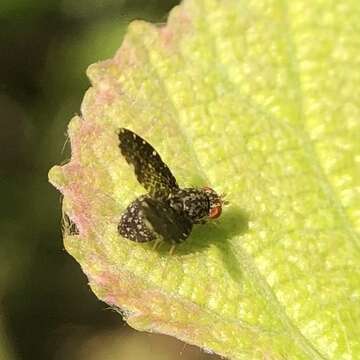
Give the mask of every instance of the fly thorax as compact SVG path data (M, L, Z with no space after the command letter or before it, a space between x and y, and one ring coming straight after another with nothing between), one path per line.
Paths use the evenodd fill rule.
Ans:
M208 216L209 212L210 203L207 194L201 189L190 188L186 188L180 190L174 194L169 197L170 206L177 211L182 213L193 221L194 224L199 222Z

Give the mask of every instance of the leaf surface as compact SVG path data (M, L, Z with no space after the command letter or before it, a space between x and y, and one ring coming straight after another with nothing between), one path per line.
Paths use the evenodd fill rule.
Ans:
M140 21L132 22L120 49L113 58L90 66L88 74L92 84L83 101L80 115L72 119L69 126L72 155L68 164L51 168L49 179L64 195L63 209L75 223L79 234L64 229L65 248L81 265L88 277L91 288L100 299L123 310L129 324L137 329L166 333L232 359L354 359L360 357L360 210L359 181L360 135L360 47L359 32L360 4L357 0L342 2L323 1L305 2L301 0L287 1L188 0L172 10L166 25L156 26ZM137 183L133 170L119 154L116 132L119 127L130 128L152 144L172 171L180 186L208 186L226 194L230 203L217 223L197 226L188 240L171 255L165 244L158 252L149 244L137 244L119 237L117 226L121 213L133 199L146 191Z

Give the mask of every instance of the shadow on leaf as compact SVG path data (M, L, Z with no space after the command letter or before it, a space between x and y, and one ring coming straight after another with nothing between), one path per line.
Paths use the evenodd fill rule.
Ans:
M229 207L222 215L220 219L215 222L209 222L204 225L199 225L195 226L191 235L184 243L177 246L173 255L170 256L186 256L186 255L204 251L211 245L216 245L220 251L222 256L224 266L228 271L234 281L238 282L241 275L241 269L238 260L231 249L229 241L234 237L243 235L248 229L249 216L242 210L236 207ZM164 244L165 245L157 249L163 256L169 256L169 246Z

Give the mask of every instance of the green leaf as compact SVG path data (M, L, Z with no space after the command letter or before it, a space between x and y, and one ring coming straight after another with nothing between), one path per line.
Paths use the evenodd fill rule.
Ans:
M138 21L132 23L120 49L112 59L92 65L87 72L92 84L82 104L82 115L71 120L69 130L72 152L71 162L50 171L50 180L64 195L64 210L76 224L80 234L73 234L65 225L64 238L66 249L81 265L95 294L101 299L122 309L130 325L137 329L167 333L232 359L360 359L360 265L359 218L360 50L360 2L356 0L343 2L294 0L290 1L186 0L171 12L167 25L157 26ZM206 185L226 194L230 203L217 223L197 226L190 238L171 255L167 246L155 251L150 244L138 244L119 237L116 227L121 213L134 198L145 192L118 150L116 131L120 127L130 128L152 144L172 170L181 186Z

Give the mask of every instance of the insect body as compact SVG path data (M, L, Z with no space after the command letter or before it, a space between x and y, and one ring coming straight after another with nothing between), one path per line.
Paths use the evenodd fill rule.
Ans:
M127 129L121 128L118 135L120 151L128 163L133 166L138 181L148 191L147 195L140 196L131 203L122 215L118 227L118 232L127 239L138 242L146 242L158 239L174 244L179 243L187 239L191 232L194 224L204 223L209 219L214 219L220 216L223 202L220 196L212 188L187 188L181 189L178 185L176 180L167 166L153 147L138 135Z
M179 212L170 206L168 202L155 199L145 195L134 200L128 207L122 215L118 228L119 233L126 238L138 242L146 242L158 239L160 237L173 243L178 243L184 241L190 234L192 229L193 223L190 218Z

